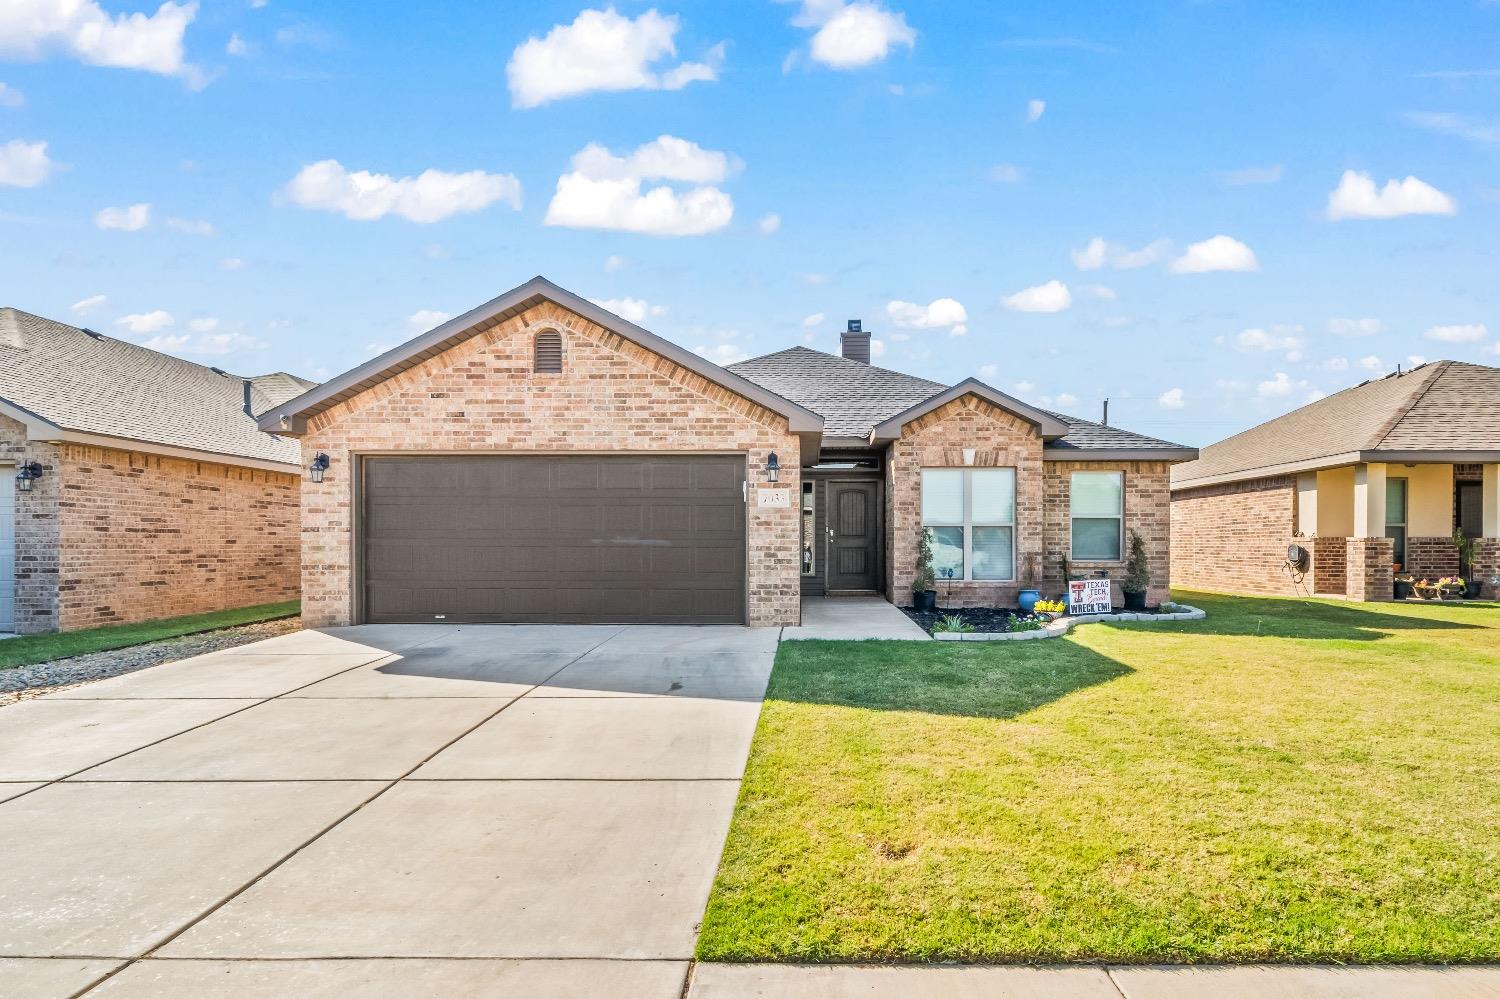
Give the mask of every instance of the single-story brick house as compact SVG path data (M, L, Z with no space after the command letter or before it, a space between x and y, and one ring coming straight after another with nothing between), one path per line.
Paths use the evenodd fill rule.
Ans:
M1284 595L1311 592L1367 600L1391 600L1395 565L1421 578L1471 574L1486 580L1500 573L1500 369L1456 361L1438 361L1362 383L1207 447L1197 460L1174 466L1172 473L1172 581L1175 586ZM1454 540L1455 527L1477 542L1473 566L1462 566ZM1311 555L1306 573L1292 572L1287 549L1295 543ZM1497 595L1486 582L1486 596Z
M314 384L286 374L240 377L12 308L0 308L0 632L35 633L116 624L296 599L299 587L298 498L301 470L298 442L260 431L254 415L305 391Z
M924 522L937 532L941 603L1010 603L1027 575L1061 590L1060 557L1071 552L1075 568L1122 575L1125 540L1134 529L1148 540L1155 600L1168 588L1168 466L1197 452L1159 440L1037 409L972 379L951 387L869 365L869 335L855 328L843 336L842 357L798 347L722 368L539 277L262 415L262 429L301 437L303 464L319 470L303 481L303 613L308 622L490 621L796 624L803 593L878 593L909 604L917 537Z

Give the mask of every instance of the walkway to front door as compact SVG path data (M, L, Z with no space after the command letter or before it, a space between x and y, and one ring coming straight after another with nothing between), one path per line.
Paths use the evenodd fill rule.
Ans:
M783 628L781 640L816 639L839 640L887 639L930 641L930 636L904 613L881 597L804 597L801 606L801 626Z

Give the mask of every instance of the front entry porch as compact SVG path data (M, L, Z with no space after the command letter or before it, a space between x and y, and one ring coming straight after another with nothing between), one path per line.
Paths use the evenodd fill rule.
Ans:
M817 639L844 640L884 639L928 641L932 638L915 622L893 604L878 596L804 596L801 605L801 627L784 627L781 640Z

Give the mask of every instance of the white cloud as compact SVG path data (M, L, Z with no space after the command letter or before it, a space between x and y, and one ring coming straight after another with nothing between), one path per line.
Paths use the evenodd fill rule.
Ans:
M1422 355L1408 355L1407 360L1409 367L1414 368L1419 367L1427 363L1428 359Z
M1190 245L1181 256L1172 261L1169 268L1172 273L1179 274L1202 273L1221 271L1247 272L1259 270L1258 261L1253 251L1245 244L1226 235L1217 235L1204 241Z
M1005 308L1015 311L1035 313L1056 313L1068 309L1072 303L1071 293L1066 285L1058 280L1054 279L1040 285L1027 288L1001 299Z
M799 275L798 279L805 285L811 287L819 287L827 285L831 279L827 274L815 272L806 272Z
M1485 339L1488 335L1487 327L1482 322L1472 324L1444 325L1436 325L1429 328L1423 334L1424 338L1434 341L1446 343L1474 343Z
M719 365L726 365L736 363L747 359L749 355L738 345L731 343L720 343L711 346L701 345L693 349L695 353Z
M801 9L791 22L798 27L816 29L810 43L809 54L813 60L836 69L853 69L883 60L895 46L914 47L917 33L906 22L902 13L885 9L880 3L864 0L846 4L841 0L803 0Z
M620 271L627 265L627 261L623 256L617 255L611 255L606 258L603 266L605 271L611 273Z
M1077 396L1070 393L1064 392L1059 394L1051 401L1059 406L1071 406L1077 404L1079 400Z
M801 325L806 329L817 327L824 323L826 317L824 313L818 312L807 316L803 319Z
M0 8L0 56L36 61L55 51L90 65L140 70L164 75L185 77L192 85L204 82L200 70L184 61L183 42L186 29L196 15L198 3L163 3L154 14L126 13L111 16L92 0L7 0Z
M1378 190L1370 174L1346 169L1335 190L1329 194L1326 215L1330 220L1353 219L1385 219L1414 214L1454 215L1458 206L1453 198L1413 176L1408 176L1403 180L1388 180L1384 187Z
M190 320L189 325L190 329L197 333L209 333L218 328L219 320L214 317L202 317Z
M932 329L949 328L950 335L958 336L966 333L967 314L963 305L953 298L939 298L925 306L899 300L891 300L886 307L887 316L894 326L904 329Z
M1348 370L1350 363L1346 357L1338 356L1327 358L1324 364L1324 369L1331 371L1343 371Z
M1035 389L1034 383L1027 381L1016 382L1013 387L1016 393L1021 394L1029 393Z
M75 302L70 308L72 312L83 314L94 310L108 303L109 300L107 296L102 294L95 294Z
M169 217L166 224L171 228L190 235L203 236L212 236L216 234L216 230L212 223L205 220L186 219Z
M1288 396L1294 388L1294 384L1286 372L1278 372L1272 379L1259 382L1257 386L1257 391L1260 396L1266 398Z
M1023 179L1023 174L1020 168L1015 165L1007 163L1001 163L991 167L988 173L988 177L992 182L1009 184L1020 183Z
M1026 112L1026 122L1033 123L1041 119L1046 109L1046 101L1038 99L1028 100Z
M171 314L163 310L158 309L150 312L125 315L116 320L116 325L125 326L131 333L142 334L149 334L157 332L173 325L175 321Z
M140 231L150 224L151 207L149 203L138 203L125 208L108 207L98 212L95 217L95 225L101 229L127 231Z
M57 168L57 164L50 160L46 151L48 143L44 141L29 142L17 139L0 146L0 186L35 187L46 181Z
M1305 342L1302 336L1303 327L1296 325L1276 325L1269 328L1250 328L1242 331L1235 337L1235 348L1242 352L1284 352L1287 360L1296 362L1302 360Z
M1367 317L1363 318L1333 318L1328 321L1328 329L1330 333L1343 336L1363 336L1379 334L1385 331L1386 327L1382 321L1376 318Z
M409 330L413 333L421 333L432 329L451 318L450 314L440 310L422 309L413 313L407 317L407 323Z
M689 141L663 134L623 158L592 142L572 158L572 171L560 177L543 224L568 227L619 230L662 236L702 235L725 227L733 217L733 202L729 195L712 185L725 179L739 168L739 161L722 152L706 150ZM665 184L642 192L642 181L648 179L673 181L699 185L681 192Z
M590 301L630 322L639 324L650 318L659 317L667 313L667 306L655 305L638 298L625 297L605 300L591 299Z
M227 55L238 57L248 57L250 54L250 45L237 33L233 33L227 43L225 51Z
M1267 166L1255 166L1223 172L1220 176L1223 183L1230 186L1242 186L1272 184L1281 181L1283 174L1283 167L1279 164Z
M1110 287L1098 284L1087 284L1077 287L1080 293L1098 301L1115 301L1118 297L1117 293Z
M870 345L872 359L882 358L886 352L886 344L880 339L876 338L872 338Z
M154 337L143 343L147 348L174 354L218 356L266 349L269 345L264 341L251 335L235 332L207 333L196 336L164 334Z
M458 214L478 212L500 201L521 210L521 184L513 174L491 174L479 170L457 173L429 169L414 177L399 178L365 171L348 172L337 160L328 159L304 166L282 191L285 197L298 207L339 213L352 220L375 220L393 214L417 223L433 223Z
M1370 371L1382 371L1385 367L1384 363L1378 356L1372 355L1361 358L1358 363L1360 367Z
M19 90L0 81L0 107L8 107L15 108L24 106L26 102L24 94Z
M506 68L513 107L526 108L591 92L638 90L677 90L694 81L714 81L725 54L723 42L710 49L702 62L684 62L670 68L653 66L676 53L674 38L680 26L677 17L650 9L633 20L610 7L604 10L584 9L571 24L554 26L543 38L532 36L514 50Z
M244 268L244 262L241 258L233 257L227 257L221 259L218 264L219 270L230 271L235 271Z
M781 219L778 213L770 213L761 218L757 223L757 228L762 234L769 235L778 232L781 226Z
M1485 121L1450 112L1412 112L1401 115L1410 124L1429 130L1462 138L1483 145L1492 145L1500 142L1500 125L1492 121Z
M1079 270L1093 270L1107 267L1115 269L1134 269L1147 266L1155 262L1166 252L1170 245L1168 240L1157 240L1136 250L1107 241L1101 237L1093 237L1084 248L1071 251L1071 259Z
M1180 388L1172 388L1160 394L1157 401L1161 408L1175 410L1185 408L1184 390Z
M981 365L978 371L980 378L985 379L993 379L997 377L999 373L999 366L994 364Z

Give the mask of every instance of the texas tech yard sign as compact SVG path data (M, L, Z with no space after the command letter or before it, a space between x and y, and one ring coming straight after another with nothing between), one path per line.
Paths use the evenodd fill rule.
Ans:
M1068 595L1069 613L1075 615L1108 613L1112 612L1111 581L1106 578L1097 578L1070 581Z

